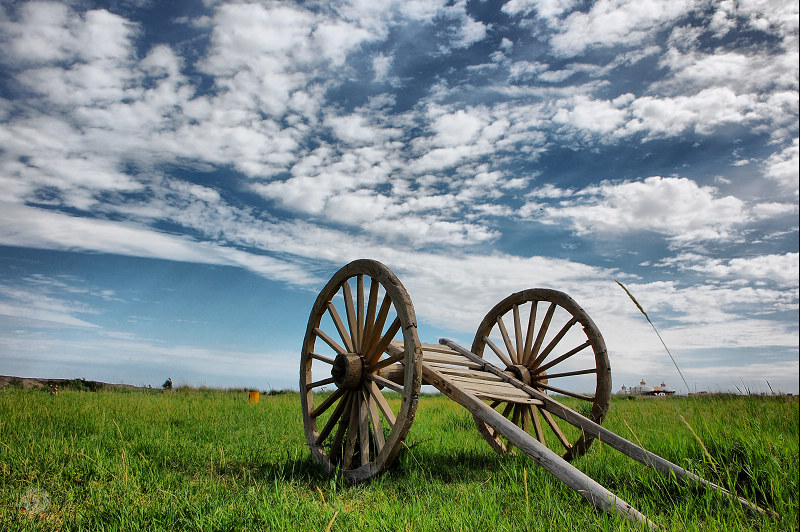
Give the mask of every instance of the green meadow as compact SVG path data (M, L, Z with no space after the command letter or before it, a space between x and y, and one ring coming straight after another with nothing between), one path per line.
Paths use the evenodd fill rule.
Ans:
M481 438L468 411L441 395L424 395L402 452L392 470L368 483L356 484L324 475L311 459L304 437L299 397L296 393L267 394L256 404L247 403L247 392L183 389L173 392L133 390L63 391L58 395L8 387L0 390L0 530L454 530L543 530L635 530L639 527L599 511L524 455L497 455ZM708 489L687 485L648 469L597 441L575 465L667 530L778 531L798 530L798 397L710 395L693 397L614 399L604 426L660 455L779 514L773 517L757 514Z

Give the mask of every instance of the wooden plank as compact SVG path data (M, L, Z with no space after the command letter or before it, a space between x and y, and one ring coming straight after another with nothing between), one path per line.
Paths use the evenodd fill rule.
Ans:
M450 375L450 379L472 389L491 391L509 396L518 397L530 397L528 394L509 383L503 382L494 382L454 375Z
M502 379L489 372L475 370L457 366L452 366L434 363L430 363L439 371L449 375L455 375L467 377L493 382L503 382Z
M423 363L433 362L434 363L458 365L470 368L478 369L482 368L482 364L478 364L460 355L455 355L440 353L427 352L423 350Z
M488 391L479 390L475 390L467 388L473 394L483 399L494 401L499 401L504 403L508 403L539 406L544 404L539 400L523 396L506 396Z
M437 344L432 344L422 343L421 347L423 351L435 352L456 355L459 353L449 347Z

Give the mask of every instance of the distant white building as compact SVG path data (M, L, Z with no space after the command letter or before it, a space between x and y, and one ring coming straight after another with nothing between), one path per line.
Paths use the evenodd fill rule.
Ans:
M634 395L657 396L661 396L672 395L676 393L676 391L668 386L663 382L658 386L654 387L647 385L643 378L638 386L628 387L624 385L622 387L617 393L617 395Z

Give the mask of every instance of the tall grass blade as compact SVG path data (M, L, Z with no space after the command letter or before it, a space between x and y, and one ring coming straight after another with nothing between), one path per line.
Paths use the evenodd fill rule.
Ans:
M640 311L645 317L657 335L662 344L685 385L688 393L691 393L689 386L675 360L657 329L643 308L627 288L619 281L615 279L615 281L626 293Z

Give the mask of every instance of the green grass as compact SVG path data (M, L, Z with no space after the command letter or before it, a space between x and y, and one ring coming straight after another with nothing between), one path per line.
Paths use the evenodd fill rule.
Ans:
M635 526L597 510L525 456L498 456L483 442L466 410L442 396L423 396L413 426L395 466L383 476L361 486L325 476L311 460L305 442L298 394L264 395L258 404L248 404L246 392L191 390L168 393L136 391L63 392L54 397L44 392L6 388L0 392L0 530L636 530ZM689 398L614 400L605 427L780 514L778 518L757 515L706 489L684 485L652 471L608 447L596 444L575 465L668 530L798 530L798 398L710 396ZM45 491L50 496L50 505L41 513L26 512L21 501L32 487ZM682 416L704 444L714 463L709 461Z

